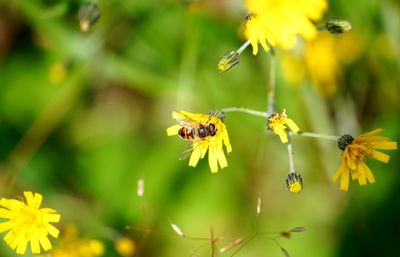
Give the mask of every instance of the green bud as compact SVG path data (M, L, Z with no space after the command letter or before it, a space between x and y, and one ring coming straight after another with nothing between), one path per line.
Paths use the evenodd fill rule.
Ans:
M235 50L231 50L227 52L220 58L218 65L218 69L221 73L227 71L238 64L240 61L240 54Z
M345 32L347 32L351 30L351 24L349 21L345 20L336 19L332 19L332 20L327 21L325 26L328 31L333 34L341 34Z

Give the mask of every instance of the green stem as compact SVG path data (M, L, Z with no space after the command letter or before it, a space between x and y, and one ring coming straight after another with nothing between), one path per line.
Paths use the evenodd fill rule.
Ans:
M337 136L327 135L310 132L307 132L299 131L297 134L293 133L291 134L295 135L307 137L316 138L331 140L336 141L341 137Z
M246 113L257 116L264 117L268 117L268 114L264 112L254 110L246 108L240 107L227 107L229 108L224 108L220 110L225 113L232 112L241 112Z

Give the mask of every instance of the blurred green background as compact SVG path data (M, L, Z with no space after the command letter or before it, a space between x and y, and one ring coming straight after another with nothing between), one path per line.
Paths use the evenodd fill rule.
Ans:
M263 118L240 113L228 113L225 121L234 151L227 157L229 167L216 174L211 174L206 159L200 161L196 168L188 167L187 162L178 159L186 144L177 137L166 137L165 129L174 123L170 113L179 109L203 114L212 109L236 106L265 111L270 56L263 51L254 57L249 48L242 54L240 64L225 74L218 73L216 66L220 57L229 49L237 49L245 42L239 29L246 14L243 1L237 0L98 1L101 17L88 33L80 32L77 14L82 1L52 0L0 0L0 196L10 198L21 197L23 191L35 191L44 195L44 206L54 208L62 214L61 229L68 224L75 224L83 237L99 239L105 246L104 256L119 256L112 245L120 236L127 236L136 242L135 256L211 256L209 241L182 239L171 229L170 222L177 224L187 236L208 238L212 226L215 236L225 237L217 246L222 247L231 240L251 235L255 224L257 197L261 195L263 203L258 225L260 231L272 236L297 226L305 226L307 231L279 241L291 256L392 256L397 250L400 206L396 199L400 191L399 151L387 152L393 157L388 165L369 159L368 163L376 177L378 183L364 187L352 182L348 193L340 192L338 184L333 184L330 178L340 164L340 152L334 142L297 137L293 139L296 169L304 178L304 190L298 195L289 194L284 183L289 167L286 147L275 137L267 136ZM299 46L289 52L277 50L277 82L276 103L279 111L285 108L302 130L337 135L347 133L356 136L362 132L381 127L385 129L384 135L399 142L400 80L400 6L399 1L340 1L330 1L328 11L318 25L331 18L345 18L352 22L352 32L337 36L321 31L316 40L307 44L299 40ZM250 243L235 256L284 256L273 241L258 237ZM1 240L0 253L4 257L17 255ZM144 181L144 196L137 197L137 182L141 177ZM218 256L232 256L233 250Z

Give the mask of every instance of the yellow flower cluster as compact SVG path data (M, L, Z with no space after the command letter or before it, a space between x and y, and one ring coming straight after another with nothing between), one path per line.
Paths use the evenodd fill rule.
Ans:
M245 21L245 29L244 33L246 38L250 41L253 48L253 53L255 56L258 52L258 44L259 42L266 52L270 51L270 46L278 46L287 49L293 48L297 36L302 36L305 40L310 40L314 38L316 33L316 29L314 25L311 21L321 19L323 12L327 9L327 4L325 0L282 0L278 1L272 0L245 0L247 9L250 14Z

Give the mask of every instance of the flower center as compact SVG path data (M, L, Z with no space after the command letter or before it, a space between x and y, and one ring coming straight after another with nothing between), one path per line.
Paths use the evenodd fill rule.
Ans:
M338 148L342 150L343 152L345 148L354 141L354 138L350 135L344 135L340 137L337 142Z

